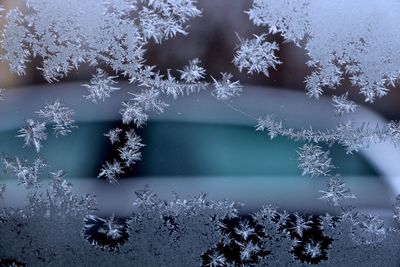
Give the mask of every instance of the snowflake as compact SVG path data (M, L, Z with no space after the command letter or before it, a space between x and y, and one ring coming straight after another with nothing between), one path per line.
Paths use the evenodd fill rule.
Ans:
M213 252L210 256L209 254L209 263L205 266L212 267L216 267L225 266L226 264L226 260L224 256L217 252Z
M46 123L44 122L38 122L31 119L29 119L25 122L27 122L28 126L19 130L18 132L21 133L16 137L24 138L24 146L28 146L28 147L32 145L34 146L37 152L39 152L42 147L42 146L41 142L46 140L47 138L46 127Z
M254 255L258 253L261 249L258 244L253 243L253 241L251 241L249 242L244 244L240 243L239 245L241 249L240 254L240 258L242 261L246 261L251 259L253 256Z
M291 229L295 230L296 234L297 234L301 237L303 237L303 235L304 231L310 229L311 227L312 221L308 219L307 220L303 218L303 217L298 214L294 214L295 218L295 224Z
M350 191L347 187L346 189L346 184L337 177L331 177L328 181L326 190L322 190L318 191L323 194L322 195L319 199L326 201L334 206L340 206L340 202L347 199L356 199L356 196L350 192Z
M109 76L106 72L99 68L95 71L97 71L90 80L90 84L83 84L83 86L87 88L89 92L89 95L83 96L87 99L90 100L95 103L100 100L104 102L105 98L109 98L110 97L112 92L119 90L121 89L117 87L112 86L118 83L114 80L117 76Z
M345 113L353 113L357 110L358 106L352 101L348 99L348 93L346 92L345 94L338 96L334 96L332 97L333 105L334 106L336 110L335 111L338 115L342 115Z
M126 133L126 142L124 146L118 150L120 154L121 159L122 159L127 167L131 166L133 164L137 161L141 160L141 153L139 150L145 145L142 142L141 138L137 135L136 135L135 131L131 129L131 130Z
M119 135L122 131L122 129L116 128L109 130L109 132L104 134L104 136L108 137L112 145L113 144L114 144L120 141Z
M102 165L102 167L98 176L98 178L105 177L108 182L112 184L114 183L118 183L117 179L116 178L117 175L120 174L124 173L121 165L118 161L114 160L114 162L112 163L106 162L106 163Z
M160 92L159 92L155 90L146 90L141 93L142 94L137 94L129 93L134 96L134 97L130 100L138 103L138 105L142 106L144 110L153 110L158 112L161 113L164 111L164 108L168 107L168 104L160 100L159 101Z
M271 140L276 137L282 134L283 126L282 127L282 122L277 122L274 120L272 115L269 115L265 117L261 117L258 119L258 123L256 126L256 131L267 131L269 136Z
M109 218L105 219L100 218L103 223L103 224L99 230L99 234L100 233L106 234L106 236L114 240L116 240L122 237L124 229L124 225L118 223L115 219L114 215Z
M217 80L212 77L214 83L215 93L216 98L222 100L227 100L235 96L239 95L242 90L242 86L240 85L239 81L231 82L231 77L232 79L233 75L228 73L221 73L221 77L222 76L221 80Z
M279 50L278 46L275 42L271 43L266 41L266 35L263 34L259 36L255 35L253 39L246 39L244 40L240 39L240 45L237 49L233 62L239 69L241 71L247 68L249 74L258 73L262 73L268 77L269 75L269 67L276 69L276 65L282 64L275 55L275 51Z
M184 81L190 83L192 83L201 80L203 77L204 79L205 71L203 68L199 66L200 62L201 61L197 58L194 59L189 61L189 64L186 66L184 66L183 70L178 70L181 74L180 78Z
M134 122L138 128L145 124L148 119L148 115L143 111L143 109L137 102L133 101L122 102L122 108L120 109L120 113L122 116L122 121L124 124L128 124L132 122Z
M74 115L74 111L70 109L63 104L57 99L47 105L42 109L37 112L39 116L45 119L49 122L54 123L53 130L56 136L60 135L64 136L71 132L72 129L78 127L74 124L75 120L71 117Z
M39 181L40 175L43 168L47 166L44 160L38 157L32 164L27 160L21 160L17 157L13 158L3 157L3 163L7 172L9 171L13 173L16 177L19 183L24 185L27 189L35 188L40 186Z
M329 151L323 151L320 146L315 145L311 144L306 144L297 151L298 155L298 165L302 172L302 176L307 175L311 175L311 177L318 176L326 176L330 171L333 166L331 163L331 159L329 156Z
M320 242L307 242L305 245L305 253L306 255L311 257L312 258L316 258L322 255L321 244Z
M95 215L87 215L84 219L84 225L83 234L84 238L90 242L94 246L111 251L114 251L124 244L128 240L129 236L126 225L125 220L117 218L113 215L110 217L105 218L101 218Z
M239 227L235 227L235 233L239 235L245 240L247 240L251 235L255 234L255 229L249 225L248 221L243 221L245 222L240 222Z

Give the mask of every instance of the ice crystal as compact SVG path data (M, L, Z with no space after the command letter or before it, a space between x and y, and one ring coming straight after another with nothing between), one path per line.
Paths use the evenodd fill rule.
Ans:
M247 70L248 74L258 73L262 73L268 77L269 75L269 68L275 69L277 65L282 64L277 58L275 54L277 50L279 50L278 46L275 42L271 43L266 40L266 36L265 34L257 36L255 34L253 39L240 39L240 45L237 49L233 62L239 69L240 71Z
M254 244L251 240L250 242L242 244L243 243L239 244L241 248L240 254L240 258L242 261L246 261L249 260L256 254L260 251L260 247L256 244Z
M41 152L40 151L42 147L42 142L46 140L47 138L46 128L46 124L45 122L41 122L35 121L31 119L29 119L25 122L27 122L28 126L20 129L19 131L19 135L16 136L24 139L24 146L29 146L33 145L37 152Z
M139 104L138 105L142 106L143 109L147 111L149 110L153 110L163 114L164 108L168 107L168 104L167 104L159 99L160 94L161 93L155 90L145 90L141 94L137 94L129 93L134 96L130 100Z
M102 218L95 215L87 215L84 220L84 231L83 229L84 236L91 244L97 247L111 251L113 251L117 249L126 242L129 236L127 232L127 227L124 220L117 218L113 215L107 218Z
M135 131L131 129L127 132L126 133L126 141L123 147L118 150L121 158L126 166L129 167L137 161L141 160L141 154L140 150L143 146L141 138L137 135L136 135Z
M113 144L114 144L120 141L120 136L119 138L120 133L124 130L117 128L113 128L115 129L110 129L109 132L104 134L104 136L108 137L112 145Z
M63 104L58 100L53 101L48 104L42 109L37 112L41 118L44 118L48 122L54 123L53 130L56 136L60 135L64 136L71 132L73 128L78 127L74 124L75 120L73 119L74 111L69 108Z
M348 97L348 93L346 92L345 94L338 96L334 96L332 97L333 105L334 106L336 110L335 111L338 115L342 115L345 113L354 113L357 109L358 105L355 104L354 101L349 100Z
M307 242L305 246L305 254L311 257L311 258L315 258L319 257L322 253L321 248L321 244L317 242Z
M132 122L136 124L137 127L140 127L144 125L148 119L148 115L145 113L143 109L137 102L130 100L131 101L123 102L122 104L122 108L120 109L120 113L122 116L122 121L124 124L128 124Z
M116 177L118 174L122 174L123 172L121 164L116 160L115 159L113 163L105 162L107 163L103 164L99 174L98 173L98 178L100 178L104 177L108 182L112 184L114 183L118 183Z
M241 86L239 81L230 81L233 77L233 75L229 73L221 73L221 80L218 80L213 77L212 77L214 85L214 93L216 98L220 100L227 100L235 96L239 95L242 90L242 86Z
M97 71L90 80L90 84L83 84L83 86L87 88L89 92L90 93L84 97L89 100L90 100L95 103L99 101L103 101L104 102L106 98L109 98L113 92L119 90L120 88L113 86L118 83L114 80L117 76L110 76L103 70L98 68Z
M311 129L312 127L300 129L288 128L284 127L282 121L276 121L272 115L269 115L264 117L260 117L256 126L256 131L265 131L270 137L272 139L278 136L282 136L297 141L304 141L316 143L326 143L330 145L334 143L337 143L343 146L349 154L360 151L362 149L367 149L372 144L384 142L390 142L395 145L399 145L400 141L400 126L398 122L392 121L382 126L377 125L373 128L368 124L364 123L359 126L355 125L354 121L348 121L344 123L340 123L333 129L329 129L324 131Z
M303 216L298 215L300 214L295 214L295 224L292 228L295 232L297 234L301 237L303 236L304 231L310 229L311 227L312 221L308 219L304 219Z
M320 146L315 145L311 144L306 144L298 150L298 166L302 171L302 175L311 175L311 177L318 176L326 176L330 171L333 166L331 163L331 159L329 156L329 151L323 151Z
M204 78L205 73L205 69L204 69L198 65L201 63L199 59L195 58L196 59L190 60L188 65L184 66L183 70L178 70L181 74L180 78L184 81L190 83L192 83L200 80Z
M376 215L368 214L362 214L362 213L358 215L351 232L351 236L356 243L361 244L368 245L380 243L387 237L387 230L385 226L384 221Z
M244 240L248 240L249 236L253 235L255 233L255 229L250 226L249 225L248 221L243 221L245 222L240 222L239 227L238 227L234 229L237 234L241 236Z
M332 177L328 180L327 184L327 188L326 190L322 190L318 191L323 194L320 198L320 199L325 201L334 206L341 206L341 202L348 199L356 199L356 196L353 194L351 192L346 186L346 184L337 177Z
M27 160L23 159L23 160L17 157L13 158L9 157L3 157L3 164L7 172L11 172L18 180L19 184L23 184L27 188L35 188L41 186L39 181L42 169L47 166L46 162L40 158L35 159L33 163L31 163Z
M185 23L191 18L199 16L202 12L196 7L197 1L193 0L185 1L168 0L162 1L152 1L144 0L127 2L122 0L116 1L105 1L89 0L84 2L76 0L66 2L58 0L53 1L33 0L25 0L29 12L22 12L18 9L10 10L7 14L7 21L3 35L2 47L5 52L2 59L8 62L12 71L21 75L25 73L26 64L32 57L40 59L42 63L41 70L44 76L49 82L56 81L65 76L73 69L78 69L81 64L85 62L97 67L102 63L106 63L114 70L130 77L140 76L140 71L143 65L144 46L152 39L158 43L168 39L179 33L186 34ZM101 100L107 96L107 92L90 92L89 98L93 101ZM91 91L97 89L88 87Z
M325 87L336 88L344 76L349 76L353 86L357 87L364 96L366 101L372 102L377 98L386 95L389 87L397 83L399 78L399 65L396 52L399 46L398 40L393 40L393 36L398 36L399 29L395 27L399 20L397 14L399 3L394 0L383 2L376 0L366 2L361 0L353 1L342 0L330 3L323 1L295 1L253 0L253 4L248 13L251 20L256 26L266 26L270 34L279 33L287 42L291 42L305 49L309 58L307 65L315 69L306 79L306 88L309 96L320 97ZM385 13L384 19L378 14ZM357 9L357 14L352 13Z

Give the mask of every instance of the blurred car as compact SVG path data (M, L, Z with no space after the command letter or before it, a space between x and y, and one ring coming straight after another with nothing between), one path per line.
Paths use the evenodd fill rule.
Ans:
M335 117L330 100L323 98L318 101L309 99L303 93L289 90L261 87L245 86L242 95L228 102L217 101L210 92L204 91L175 99L169 98L164 99L170 105L163 114L151 114L149 124L137 130L144 140L143 159L133 167L132 171L119 180L120 185L110 185L96 178L102 163L113 158L117 151L103 135L111 128L119 125L121 102L129 99L128 91L136 91L140 89L126 83L121 83L121 89L103 103L95 104L84 99L85 89L76 83L21 88L7 91L7 97L0 107L0 146L6 154L29 158L40 156L46 158L52 169L62 168L69 173L68 177L77 192L95 194L99 202L99 213L127 215L130 211L135 190L143 189L146 184L162 199L171 199L173 191L183 198L205 192L210 199L220 200L225 199L243 202L245 212L257 210L265 203L275 204L284 209L317 213L332 212L331 208L318 199L328 179L303 177L297 167L297 148L301 143L282 138L270 139L266 133L255 131L256 117L272 114L278 119L282 119L285 126L295 128L329 129L350 117ZM340 173L347 185L358 198L352 203L361 209L378 211L382 215L391 216L391 202L400 190L400 167L397 163L400 159L400 152L390 144L383 143L374 145L358 154L347 155L341 147L335 145L329 149L334 164L337 168L332 173ZM49 136L40 155L30 148L22 148L24 142L16 137L18 129L24 125L24 120L38 117L35 113L48 101L58 99L75 111L78 128L66 137ZM1 182L7 183L6 205L22 206L26 191L17 185L13 177L3 175ZM385 119L362 106L351 118L356 122L385 123Z

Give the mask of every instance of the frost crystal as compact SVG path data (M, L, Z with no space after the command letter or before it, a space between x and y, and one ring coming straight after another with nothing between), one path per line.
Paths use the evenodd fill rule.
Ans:
M293 229L296 233L297 234L301 237L303 236L304 231L310 229L311 227L312 221L308 219L304 219L303 217L298 214L294 214L295 216L295 225L290 229Z
M117 128L113 128L115 129L112 129L107 133L104 134L104 136L108 137L112 145L113 144L114 144L120 141L119 135L122 131L122 129Z
M121 89L117 87L112 86L118 83L117 82L113 80L118 76L109 76L106 72L101 69L98 68L97 71L90 80L90 84L83 84L83 86L87 88L89 92L89 95L83 96L87 99L90 100L95 103L97 103L97 101L105 101L105 98L109 98L110 97L112 92L119 90Z
M47 165L43 159L37 158L32 164L27 160L21 160L17 157L13 158L3 157L3 163L5 167L6 171L11 172L15 175L19 183L24 185L27 189L38 187L40 186L39 181L40 175L43 168L47 166Z
M353 194L351 192L346 186L346 184L337 177L332 177L328 180L327 184L327 188L326 190L322 190L318 191L323 194L322 195L319 199L323 200L334 206L341 206L341 202L347 199L356 199L356 196Z
M64 136L71 132L73 128L78 128L74 124L75 120L73 119L74 111L62 104L58 99L46 105L44 108L37 112L39 116L45 119L49 122L54 123L53 130L56 136L60 135Z
M259 246L251 241L250 242L243 244L239 244L241 248L240 254L240 258L242 261L246 261L251 259L254 255L258 253L261 249Z
M124 146L118 150L121 158L124 162L125 166L129 167L137 161L141 160L141 153L139 150L144 146L141 141L142 141L140 137L133 131L135 130L131 130L127 132L126 133L126 142Z
M21 9L13 9L7 13L7 21L3 35L2 47L5 52L2 59L8 62L12 71L22 75L31 56L40 59L42 64L40 68L44 76L49 82L56 81L65 76L73 69L78 69L81 64L86 62L92 66L98 67L101 63L105 63L114 70L132 78L138 76L143 65L144 46L152 39L158 43L168 39L179 33L186 34L186 23L189 19L201 15L200 11L196 6L197 0L181 1L172 0L154 1L143 0L137 1L108 1L88 0L84 2L77 0L66 1L56 0L52 1L32 0L25 0L27 8L21 4ZM103 94L90 92L89 98L93 101L103 99Z
M335 111L339 116L344 114L345 113L354 113L357 109L358 105L355 104L354 101L349 100L348 97L348 93L346 92L345 94L338 96L333 96L332 99L334 108L335 106L336 111Z
M122 229L124 228L123 226L116 223L114 219L114 216L111 217L105 220L103 219L104 224L99 230L100 233L102 233L106 234L106 236L114 240L119 239L122 235Z
M109 183L113 184L118 182L116 178L117 175L120 174L124 173L121 165L118 161L114 160L114 162L112 163L106 162L106 163L102 165L102 167L98 176L98 178L104 177Z
M381 243L387 236L387 230L385 226L384 221L377 216L376 215L360 213L356 218L354 225L351 230L351 236L357 244L368 245Z
M323 151L319 146L311 144L306 144L297 151L298 155L298 166L302 171L302 175L311 175L311 177L318 176L326 176L330 171L333 166L331 163L331 159L329 156L329 151Z
M24 146L28 146L28 147L32 145L34 146L37 152L39 152L42 147L42 146L41 142L46 140L47 138L46 127L46 123L44 122L38 122L31 119L29 119L25 122L27 122L28 126L19 130L20 134L16 136L24 139Z
M159 99L160 94L158 91L154 90L146 90L141 93L142 94L137 94L129 93L134 97L130 100L138 103L138 105L142 106L144 110L153 110L162 113L164 110L169 105Z
M184 66L183 70L178 70L181 74L180 78L184 81L190 83L192 83L200 80L204 78L205 73L205 69L199 66L200 62L199 58L194 58L196 59L190 60L188 65Z
M255 234L255 229L249 225L248 221L243 221L245 222L240 222L239 227L238 227L234 229L236 234L240 235L244 240L248 240L249 236Z
M263 34L259 36L255 35L253 39L246 39L244 40L240 39L240 45L237 49L233 62L242 72L245 68L249 74L258 73L262 73L268 77L269 75L269 68L271 67L275 69L277 65L282 64L275 55L275 51L279 50L278 46L275 42L271 43L266 40L266 35Z
M242 90L242 86L241 86L239 81L236 81L232 82L231 80L233 76L232 74L228 73L221 73L221 77L222 76L221 80L217 80L212 77L214 84L214 92L217 99L222 100L227 100L235 96L239 95Z
M392 36L399 36L400 31L395 25L399 23L398 11L400 4L394 0L384 2L377 0L366 1L360 0L349 1L341 0L333 2L304 0L300 1L284 0L280 1L270 0L253 0L253 5L248 12L250 19L256 26L266 26L271 34L279 33L287 42L291 42L305 49L309 58L307 65L314 69L311 75L306 78L306 87L308 96L319 97L325 87L336 88L343 77L348 76L353 86L357 87L364 96L366 101L372 102L376 99L387 94L388 88L399 82L399 63L397 53L399 49L399 42ZM353 14L356 9L358 14ZM380 14L386 14L382 18Z
M120 113L122 116L122 121L124 124L128 124L132 122L134 122L138 128L145 124L148 119L148 116L144 111L142 107L140 107L138 103L130 100L131 101L123 102L122 104L122 108L120 109Z
M307 242L305 246L305 254L311 257L311 258L315 258L319 257L322 253L321 248L321 244L318 242Z

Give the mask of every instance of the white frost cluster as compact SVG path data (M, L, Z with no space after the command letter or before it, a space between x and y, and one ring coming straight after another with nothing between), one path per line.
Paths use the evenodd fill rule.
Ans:
M141 160L142 155L140 149L145 146L142 142L141 137L137 135L133 129L129 129L131 130L125 132L125 141L122 147L121 146L118 150L120 160L115 159L113 163L106 162L102 167L98 176L98 178L104 177L108 182L113 183L118 183L117 175L124 173L124 168L129 168L138 161ZM112 144L114 144L121 141L120 136L123 130L118 128L110 130L105 136L109 137Z
M100 178L104 177L109 183L113 184L118 183L116 176L119 174L120 174L124 173L121 164L117 161L115 159L113 163L105 162L107 163L103 164L99 174L98 173L98 178Z
M60 135L64 136L71 132L73 128L78 128L75 124L74 126L75 120L73 119L74 111L63 104L58 100L53 101L48 104L42 109L37 112L41 118L44 118L48 122L53 123L53 130L56 136Z
M184 66L183 70L178 70L181 74L180 79L186 82L191 83L198 81L204 78L205 73L205 69L204 69L198 65L201 63L199 59L195 58L196 59L190 60L188 65Z
M17 157L13 158L9 157L3 157L3 164L7 172L11 172L17 179L19 183L24 185L27 189L40 187L39 181L42 169L47 166L44 160L40 158L38 158L31 163L27 160L22 160Z
M255 35L253 39L240 39L240 44L236 51L233 63L242 71L246 69L249 74L258 73L262 73L268 77L269 75L269 68L276 69L276 65L282 64L281 63L275 54L279 49L278 45L274 42L271 43L266 40L266 35L264 34L259 36Z
M233 75L229 73L221 73L221 77L222 76L220 80L218 80L213 77L212 77L214 85L214 94L217 99L222 100L227 100L231 98L240 94L242 90L242 86L241 86L239 81L230 81L233 77Z
M119 90L120 88L113 86L118 83L114 80L117 76L109 76L106 72L101 69L98 68L97 71L90 80L90 84L83 84L83 86L87 88L89 92L89 94L84 96L86 99L90 100L96 104L99 100L100 101L104 102L106 98L110 97L112 92Z
M302 171L302 175L310 175L311 177L320 176L326 176L334 166L331 163L331 159L329 156L329 151L323 151L321 147L316 145L310 144L306 144L297 151L298 155L298 166Z
M123 161L125 166L129 167L137 161L141 160L141 154L140 149L145 145L143 144L142 143L142 139L136 134L134 130L130 129L132 130L127 131L125 136L126 140L126 141L123 147L119 149L120 156Z
M105 133L104 136L108 137L112 145L120 141L120 137L119 136L120 134L123 130L119 128L113 128L115 129L110 129L109 132Z
M40 151L42 147L42 142L46 140L47 138L46 127L46 123L44 122L40 122L32 120L34 119L29 119L25 122L29 125L23 128L22 128L18 131L19 133L20 134L16 136L24 139L24 146L34 146L37 152L41 152Z
M332 97L333 105L335 108L335 112L340 116L346 113L353 113L357 110L358 106L355 102L348 99L348 92L345 93L345 94L338 96L334 96Z
M323 194L322 195L319 199L323 200L330 204L334 206L341 206L341 202L348 199L356 199L356 196L353 194L351 192L346 186L345 182L344 182L338 178L340 177L334 176L336 177L331 177L328 181L326 190L322 190L318 191Z
M313 0L253 0L253 4L248 13L250 18L255 25L268 27L269 33L279 33L284 37L285 41L292 42L306 50L309 58L307 65L313 68L313 73L306 78L306 86L309 96L317 97L322 93L324 88L334 88L339 85L344 76L348 76L353 86L357 87L364 96L366 101L372 102L376 99L387 94L388 88L398 83L400 75L400 58L398 54L400 47L400 30L397 26L400 22L399 12L400 4L397 0L382 1L378 0L365 1L361 0L348 1L344 0L333 1Z

